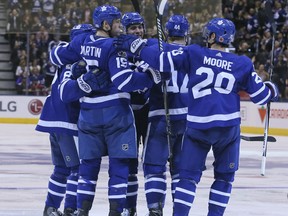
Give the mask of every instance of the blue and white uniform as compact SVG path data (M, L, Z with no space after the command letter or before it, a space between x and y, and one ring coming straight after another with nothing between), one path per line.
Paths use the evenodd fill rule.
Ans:
M50 177L49 181L47 198L45 204L47 206L53 207L58 210L64 197L65 199L64 208L76 209L76 192L77 188L79 160L77 148L78 148L77 139L78 133L77 124L80 108L79 102L64 103L61 100L58 93L58 86L66 72L70 73L70 65L59 68L56 72L52 81L51 94L47 96L36 129L37 131L49 133L50 139L52 160L54 167L54 171Z
M136 130L131 105L129 92L146 89L152 87L153 81L148 73L137 73L130 69L125 52L117 52L113 45L113 38L101 37L95 35L91 35L85 38L84 42L71 41L70 45L55 48L50 55L54 63L61 64L71 63L81 58L87 63L87 70L92 70L97 68L108 73L111 79L111 84L107 87L98 92L93 92L89 95L81 97L79 101L81 107L78 124L79 132L79 155L81 162L79 173L80 177L78 183L78 209L90 210L93 202L101 161L101 157L108 154L109 158L109 185L108 194L110 205L110 211L122 212L126 197L127 186L129 167L129 158L137 158ZM95 9L93 17L95 26L100 27L103 20L99 22L99 19L105 19L112 23L114 19L118 19L118 11L112 6L101 6ZM61 85L60 94L63 99L73 96L74 88L68 89L64 81Z
M167 129L166 131L167 124L165 114L164 102L162 84L158 84L151 87L149 99L149 108L147 137L145 141L143 156L143 167L145 179L145 191L147 204L149 209L156 208L164 208L167 187L166 178L166 165L169 158L169 147L167 137ZM174 69L171 74L171 79L166 82L169 113L172 135L170 139L173 151L173 161L170 161L170 172L172 180L171 189L173 195L175 188L179 175L179 155L183 136L186 126L187 105L188 97L188 91L187 87L188 77L186 73ZM177 49L181 46L180 45L163 43L163 49L166 51ZM159 50L158 45L151 48ZM160 202L162 206L158 206Z
M208 215L223 215L230 196L235 173L238 169L239 161L240 133L240 125L241 121L240 110L240 98L238 94L240 90L246 91L250 96L252 102L261 105L265 104L275 97L257 74L250 59L245 56L239 56L234 54L195 45L191 45L186 47L162 53L153 51L148 47L144 47L141 52L140 57L147 62L153 67L162 71L172 71L176 70L185 72L188 76L188 104L187 127L185 132L180 155L180 180L177 185L174 197L174 216L180 216L188 215L195 196L196 186L199 182L208 152L212 149L214 153L215 160L213 164L214 168L214 176L215 180L211 186L209 201L209 211ZM226 27L232 24L229 20L228 25L225 19L215 19L216 32L222 24L226 29L223 36L216 35L216 40L228 43L233 37L235 30L230 34ZM207 35L212 36L211 32Z
M47 98L44 104L40 118L36 127L36 130L49 133L50 135L50 139L52 159L54 166L54 171L49 180L47 197L45 203L45 208L43 214L45 216L53 214L58 215L58 210L64 197L65 195L64 212L65 215L72 214L77 208L77 185L79 174L78 175L80 161L78 155L78 129L77 125L80 109L80 105L78 100L72 100L68 103L64 103L61 99L59 94L58 87L62 81L71 76L70 65L59 64L51 85L51 93ZM95 30L91 24L81 24L73 27L70 32L70 38L72 39L77 35L85 35L90 34ZM58 46L66 46L68 42L61 42Z
M265 86L257 74L250 59L245 56L239 56L234 54L206 48L195 45L191 45L184 48L163 53L159 57L159 53L155 52L151 53L149 48L144 48L141 52L141 57L153 67L157 68L164 71L172 71L175 69L180 69L187 72L189 80L188 87L189 100L187 121L188 127L198 129L207 129L215 127L228 127L240 124L240 102L238 92L243 90L249 93L252 102L261 105L265 104L270 100L272 96L269 88Z

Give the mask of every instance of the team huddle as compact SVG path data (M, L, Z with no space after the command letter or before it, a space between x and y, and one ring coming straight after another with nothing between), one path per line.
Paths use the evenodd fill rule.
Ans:
M49 133L54 170L49 179L47 196L43 216L88 216L93 204L102 157L109 157L109 179L108 186L109 216L125 216L146 215L137 211L138 177L138 156L141 155L145 181L144 188L149 216L162 216L167 191L166 168L168 163L170 168L168 172L171 176L171 192L173 203L173 216L188 216L196 194L196 189L205 168L205 162L208 152L212 149L214 157L214 181L211 185L208 204L208 216L223 216L229 200L235 175L239 164L240 132L240 102L239 91L246 91L254 103L262 105L278 99L278 88L270 81L264 83L255 71L253 64L249 58L226 52L226 49L234 39L235 29L233 22L222 18L212 18L203 29L203 38L206 43L206 48L195 44L188 45L189 22L183 15L172 15L165 25L167 41L163 43L163 50L159 50L158 40L153 38L145 39L145 21L138 12L129 12L122 15L118 8L110 5L103 5L95 8L93 15L93 25L81 24L74 26L70 33L70 42L62 42L50 51L50 61L59 67L52 82L51 93L47 98L36 130ZM167 134L167 114L171 128L171 134ZM167 101L163 95L163 86L167 88ZM59 209L64 198L64 213ZM143 152L139 152L139 143L143 143ZM165 111L165 103L169 112Z

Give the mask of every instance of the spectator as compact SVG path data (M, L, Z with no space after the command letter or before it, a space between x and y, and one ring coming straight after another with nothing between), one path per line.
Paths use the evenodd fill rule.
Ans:
M43 65L43 73L45 76L45 87L48 88L51 86L52 82L53 79L57 69L58 68L49 61L47 63Z
M29 84L30 82L28 77L28 73L26 72L22 73L16 80L16 91L18 95L21 95L28 94L30 90L29 89Z
M287 61L284 61L284 56L281 54L280 54L275 62L272 79L273 82L276 83L279 89L279 92L282 97L285 97L285 95L287 76L288 68Z
M46 19L46 27L49 32L55 32L57 23L57 20L53 13L53 12L50 11L50 13L49 11Z
M32 10L31 8L32 15L38 14L38 13L42 11L41 1L39 0L32 0Z
M256 71L258 75L264 83L264 81L268 81L269 79L269 75L267 71L265 70L265 66L262 64L261 63Z
M8 16L8 20L6 30L8 34L8 39L10 43L11 48L13 48L14 44L15 36L16 33L21 31L21 19L18 10L14 8L9 14Z
M49 13L54 11L54 8L55 0L42 0L43 3L42 4L43 11L45 16L47 16Z
M40 71L39 67L35 66L33 66L31 71L30 71L31 73L29 77L30 83L29 89L31 89L31 93L34 95L46 95L48 94L44 91L45 89L45 79L43 75L43 74L40 73Z
M24 75L25 73L26 75L29 74L28 65L27 67L26 61L25 59L21 59L19 65L17 66L15 74L16 80L20 77Z

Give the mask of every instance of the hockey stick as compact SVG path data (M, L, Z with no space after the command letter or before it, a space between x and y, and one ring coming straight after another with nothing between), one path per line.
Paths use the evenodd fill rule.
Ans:
M271 82L273 72L274 62L274 57L275 41L276 27L272 11L272 9L270 1L266 1L265 4L265 11L270 24L271 24L272 32L272 45L271 54L269 72L269 79ZM268 135L269 128L270 112L270 102L267 103L266 114L265 123L264 134L263 149L261 167L261 175L263 176L265 175L266 163Z
M163 94L164 104L165 113L166 125L167 138L168 144L169 160L170 166L170 170L173 170L173 148L171 140L172 133L171 126L169 110L168 103L167 87L166 80L163 80L162 83ZM163 43L164 33L162 27L162 19L164 11L165 6L167 2L167 0L163 0L157 1L159 0L153 0L154 2L155 9L156 13L156 21L158 40L159 50L163 52Z
M134 10L140 14L140 6L138 0L131 0Z
M241 139L245 140L246 141L253 141L251 142L256 141L264 141L264 136L247 136L241 135ZM268 136L267 139L268 142L276 142L276 138L272 136Z

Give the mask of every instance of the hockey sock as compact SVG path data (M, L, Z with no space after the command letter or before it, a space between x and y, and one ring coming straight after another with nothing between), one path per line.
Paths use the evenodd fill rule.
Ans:
M176 185L179 181L179 174L174 174L172 177L171 188L172 196L172 200L174 200L174 196L176 187Z
M174 204L173 208L174 216L188 216L189 214L190 209L194 200L196 191L196 184L194 181L186 179L181 179L178 183L175 190L174 199Z
M125 208L128 209L132 208L136 208L137 203L137 199L138 187L139 187L138 183L138 179L136 175L134 174L130 174L128 178L128 184L126 198Z
M208 216L221 216L223 215L229 200L231 193L232 188L232 184L229 182L228 182L221 180L215 180L211 187L210 191L209 200L209 209Z
M93 159L89 160L82 160L80 165L79 168L79 175L77 191L77 208L80 209L84 209L85 211L89 211L91 209L95 194L96 186L98 178L99 170L100 172L101 159ZM89 205L84 205L85 203L89 203Z
M78 171L79 171L78 166L76 167L71 168L71 174L68 176L66 189L66 193L64 206L65 210L66 208L77 209L77 192L78 180L79 176Z
M127 186L128 182L129 166L129 160L127 159L109 158L109 173L108 192L108 196L110 204L110 212L115 212L122 213L126 200Z
M150 174L145 176L145 192L147 204L149 209L154 208L158 209L159 207L161 208L165 207L164 206L166 195L167 186L166 179L166 174L164 173L160 174Z
M45 206L53 207L57 209L59 208L63 199L65 195L66 189L67 176L68 176L70 172L70 168L54 166L54 171L50 177L48 185L48 192L45 204L47 205Z

